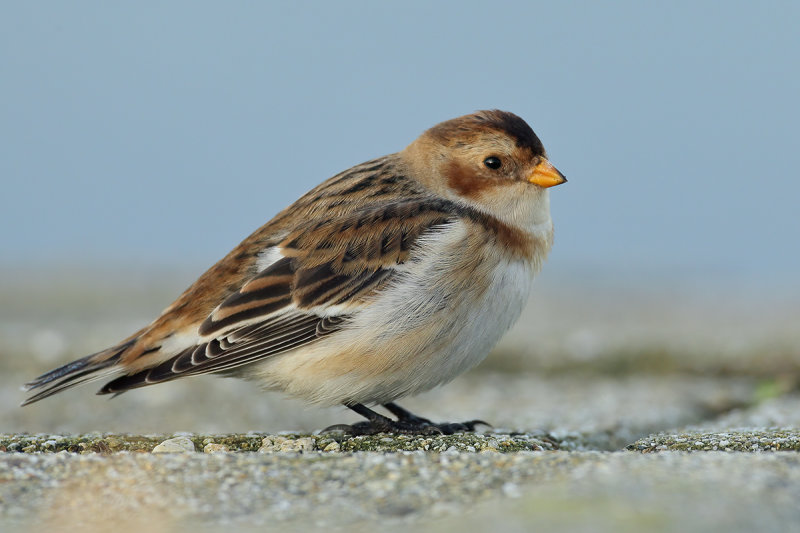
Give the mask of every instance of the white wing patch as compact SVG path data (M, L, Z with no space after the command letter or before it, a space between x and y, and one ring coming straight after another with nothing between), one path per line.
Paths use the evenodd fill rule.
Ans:
M267 248L258 254L256 265L257 271L260 273L273 264L284 257L279 246L273 246L268 248Z

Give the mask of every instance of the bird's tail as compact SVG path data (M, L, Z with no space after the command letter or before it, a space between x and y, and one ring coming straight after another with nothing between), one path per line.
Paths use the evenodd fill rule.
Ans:
M113 347L76 360L46 373L27 383L22 387L26 391L37 391L22 402L21 407L41 400L71 387L106 377L117 372L115 367L121 356L137 339L133 338Z

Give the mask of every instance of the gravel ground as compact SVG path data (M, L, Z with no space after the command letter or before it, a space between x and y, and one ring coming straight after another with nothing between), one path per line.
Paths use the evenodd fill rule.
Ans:
M487 452L510 453L525 451L539 451L572 448L570 441L559 441L547 434L506 434L493 432L484 434L428 435L379 435L354 437L337 433L328 433L321 435L286 434L270 435L251 433L239 435L205 435L189 434L167 435L149 435L91 434L74 436L52 435L0 435L0 452L53 453L68 452L82 454L100 453L105 455L121 452L178 453L202 451L206 453L227 452L254 452L266 453L289 452L399 452L410 451L441 452Z
M788 292L771 300L759 292L757 300L722 290L700 297L692 291L640 290L614 285L593 289L558 286L540 289L520 322L483 366L441 389L401 402L406 408L437 421L482 418L495 425L481 434L428 437L379 436L360 438L316 434L318 429L359 419L343 408L313 409L242 382L209 378L188 379L128 393L108 402L84 387L20 410L20 384L40 372L118 340L145 322L194 276L131 278L68 277L37 277L0 287L0 468L0 531L56 530L61 531L215 531L230 526L245 531L343 530L518 531L787 531L800 530L800 404L799 299Z
M716 414L708 406L708 396L696 393L702 404L672 401L692 415L652 417L651 424L693 419L693 428L667 430L631 441L624 452L587 451L595 440L595 429L558 435L544 432L505 434L497 430L479 434L428 437L398 436L349 437L333 434L148 435L0 435L0 507L0 530L26 530L49 527L77 531L105 531L109 524L123 524L132 531L146 527L160 531L213 531L230 526L253 531L272 525L286 531L315 529L361 531L379 526L388 532L412 527L435 531L481 531L501 523L504 531L556 528L569 531L785 531L800 528L800 454L800 429L789 427L800 408L800 397L789 395L741 406L738 398ZM759 418L788 427L714 431L718 422L732 417L756 422ZM620 410L628 400L626 389L647 389L652 382L629 379L614 386ZM699 390L720 390L719 383L702 382ZM674 387L676 397L694 389ZM704 422L695 419L701 412L709 416ZM567 388L579 391L580 381ZM476 388L473 396L486 398ZM485 375L484 386L494 382Z
M0 514L5 529L71 528L82 531L100 531L119 524L122 530L191 531L235 526L254 530L273 525L285 530L329 529L406 528L410 525L436 531L483 530L502 521L504 531L530 531L532 527L557 526L559 530L612 531L788 531L800 524L797 496L800 491L800 456L793 454L666 453L645 455L623 452L429 453L425 452L333 454L305 453L236 453L151 455L124 452L106 456L61 453L45 455L17 454L3 456L0 465Z
M584 449L617 450L642 436L665 429L701 422L717 415L753 403L758 383L744 378L706 378L680 375L611 377L607 376L557 376L545 377L528 374L485 373L477 371L437 390L400 402L406 408L432 419L442 421L482 419L507 432L548 432L563 440L570 439ZM341 407L324 409L310 408L275 394L264 394L251 384L207 377L174 382L127 393L112 401L94 396L90 387L69 391L57 397L23 408L16 407L23 396L15 386L24 378L22 374L6 374L0 377L0 395L0 432L76 434L95 431L146 434L185 431L200 433L245 433L252 430L274 433L285 431L310 433L337 423L350 423L360 418Z

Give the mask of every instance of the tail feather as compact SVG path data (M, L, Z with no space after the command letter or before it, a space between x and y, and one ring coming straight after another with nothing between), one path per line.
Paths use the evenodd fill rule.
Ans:
M21 407L30 404L77 385L106 377L117 372L114 367L123 353L133 344L134 340L71 362L48 372L25 384L23 388L27 391L40 390L23 401Z

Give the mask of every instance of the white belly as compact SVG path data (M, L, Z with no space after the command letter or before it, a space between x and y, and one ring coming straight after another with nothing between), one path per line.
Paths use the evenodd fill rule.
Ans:
M379 372L369 378L359 399L363 402L383 403L402 396L422 392L449 381L481 362L504 333L516 322L529 296L533 274L528 264L520 261L511 262L502 261L483 272L465 276L469 285L451 291L427 276L412 277L396 288L396 292L385 296L383 319L367 326L386 333L377 336L372 344L375 354L382 354L390 362L386 372Z
M529 296L535 262L505 259L495 254L484 256L464 253L469 228L455 224L446 232L433 235L420 245L427 251L401 268L390 286L385 289L363 310L358 312L345 328L311 345L269 359L245 373L271 388L277 388L308 401L322 404L351 403L385 403L404 396L424 391L448 381L482 361L494 345L518 318Z
M533 274L528 264L521 261L507 262L503 261L494 267L489 276L490 282L482 295L474 299L469 295L448 310L448 317L439 319L439 339L444 341L428 354L429 363L425 372L414 375L407 393L421 392L447 382L481 362L498 341L518 319L529 297Z

